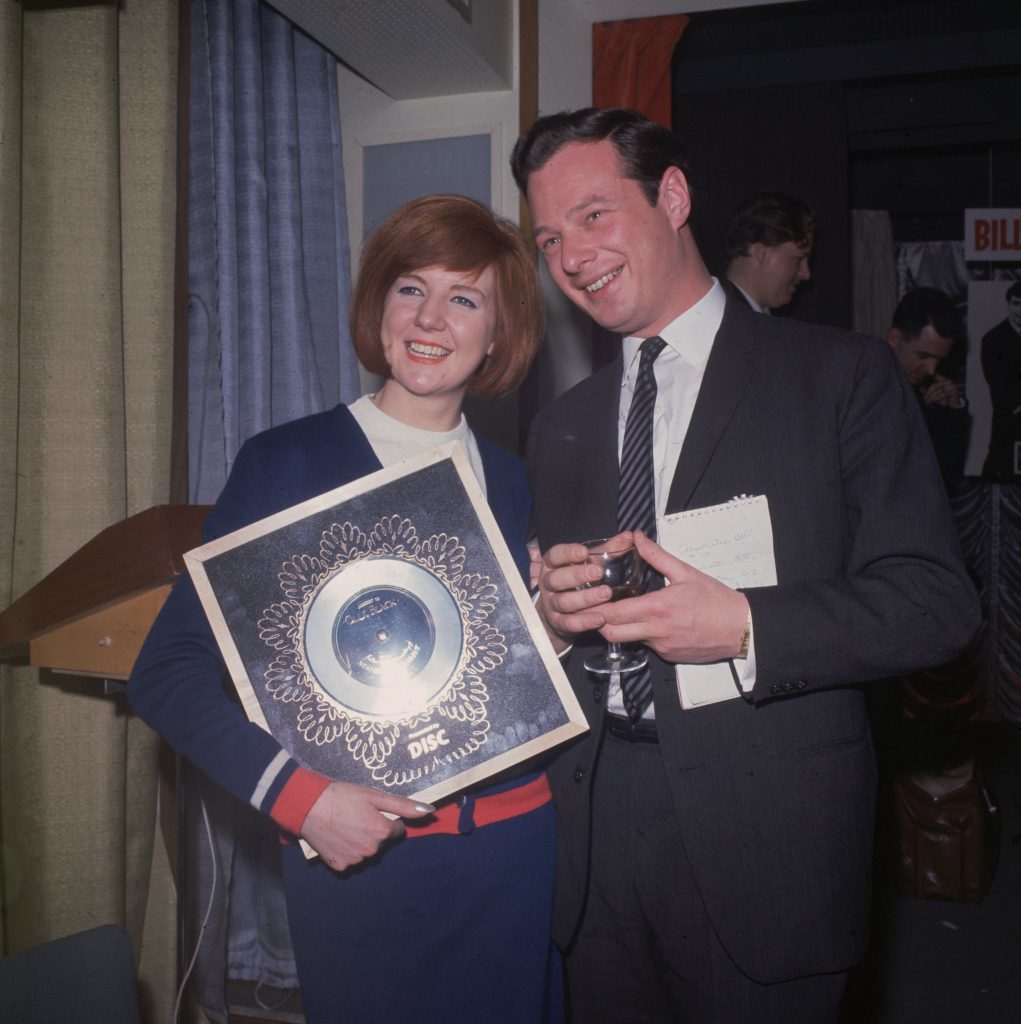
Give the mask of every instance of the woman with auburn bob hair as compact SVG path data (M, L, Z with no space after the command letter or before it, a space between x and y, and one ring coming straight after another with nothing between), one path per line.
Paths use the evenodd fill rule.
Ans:
M492 271L495 321L490 356L465 383L466 393L482 397L495 397L515 391L523 381L542 341L543 307L533 252L512 223L496 217L484 204L460 195L433 195L409 201L381 223L365 246L353 297L350 318L351 332L358 358L366 369L389 378L393 373L381 327L390 288L400 275L425 267L441 267L468 280Z
M251 722L224 690L225 666L191 581L183 576L163 608L136 663L127 693L137 713L206 774L272 819L283 833L282 862L289 921L307 1024L390 1022L554 1022L560 1013L559 978L549 939L554 860L554 815L545 774L534 770L479 785L436 807L374 789L331 780L300 766L270 734ZM524 579L528 578L526 539L530 500L521 463L470 431L461 409L465 393L494 397L514 390L523 379L542 339L542 307L533 253L516 228L476 201L453 194L414 199L387 217L366 243L350 315L355 347L365 367L386 377L376 394L266 431L245 442L204 530L209 540L406 458L456 439L461 443ZM305 839L320 856L307 860L293 839Z

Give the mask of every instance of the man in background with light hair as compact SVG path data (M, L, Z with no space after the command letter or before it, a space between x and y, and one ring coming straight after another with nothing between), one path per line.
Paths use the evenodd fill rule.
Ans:
M797 289L811 277L809 262L815 240L815 215L811 208L797 197L781 192L761 192L743 201L731 215L726 231L725 246L728 262L726 278L755 311L766 313L785 307L792 301Z

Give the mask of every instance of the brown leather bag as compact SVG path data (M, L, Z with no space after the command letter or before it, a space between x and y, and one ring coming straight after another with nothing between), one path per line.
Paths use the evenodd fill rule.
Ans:
M999 817L994 803L973 758L953 768L939 771L910 771L899 774L894 782L898 849L897 877L899 886L915 898L976 902L984 896L992 880L999 851Z

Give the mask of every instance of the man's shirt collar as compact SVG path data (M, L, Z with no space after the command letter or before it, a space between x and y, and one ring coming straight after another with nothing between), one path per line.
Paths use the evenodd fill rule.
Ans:
M725 290L714 277L712 286L702 298L659 332L668 347L688 364L704 368L721 323L726 302ZM644 338L629 336L623 339L624 381L630 381L637 372L639 348Z

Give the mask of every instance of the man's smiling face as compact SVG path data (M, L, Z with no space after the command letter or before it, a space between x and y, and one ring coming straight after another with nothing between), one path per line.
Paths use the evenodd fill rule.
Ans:
M638 182L623 175L614 145L608 141L593 143L567 143L543 167L528 178L527 196L537 244L554 279L567 296L604 328L623 335L652 336L687 308L677 286L685 268L677 231L686 221L690 207L684 175L674 167L665 173L656 206L651 206Z

